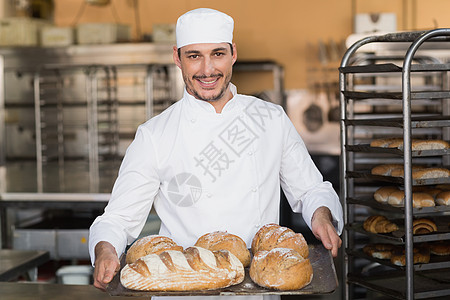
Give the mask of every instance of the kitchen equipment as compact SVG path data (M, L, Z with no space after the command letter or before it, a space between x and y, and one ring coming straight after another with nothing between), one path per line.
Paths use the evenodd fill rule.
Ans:
M50 26L49 22L43 20L24 17L11 17L9 18L4 18L0 20L0 46L37 46L39 43L39 34L40 30L46 26Z
M40 44L45 47L60 46L67 46L71 45L75 43L75 35L73 27L61 27L49 26L41 29L40 40Z
M447 78L450 66L434 58L418 60L418 64L412 61L424 53L419 50L423 44L444 44L438 47L447 47L450 40L450 29L437 29L424 32L408 32L366 37L353 44L344 56L340 69L340 103L344 113L344 118L341 122L341 197L344 201L344 215L345 225L344 240L345 254L343 271L346 282L343 299L366 298L368 294L362 294L361 287L368 288L382 294L401 299L429 299L435 297L450 295L450 285L444 280L433 280L440 273L447 273L445 269L450 267L450 260L431 257L428 264L413 264L413 248L420 242L430 242L450 239L448 220L449 207L439 206L422 209L412 207L412 187L418 188L440 184L450 184L450 178L413 179L411 175L412 163L426 165L435 165L447 167L448 149L433 152L421 151L412 151L410 145L412 138L424 137L428 139L449 139L448 130L450 126L449 107L450 92L448 91ZM406 266L402 267L393 264L388 260L377 259L362 253L362 246L375 240L379 242L395 243L404 249L406 256ZM404 223L402 230L393 234L374 234L358 229L367 216L380 214L398 218ZM380 204L373 199L373 194L376 189L385 185L397 185L405 191L405 207L395 207L388 204ZM407 48L401 56L382 54L368 54L373 59L368 63L364 58L366 54L359 52L360 48L371 43L401 44ZM412 218L423 217L432 218L438 225L441 215L447 220L440 225L437 232L425 235L412 235ZM370 171L373 165L389 163L401 163L405 168L404 177L380 176L372 175ZM399 136L403 138L405 147L401 150L368 146L372 139L390 136ZM370 264L377 264L376 271ZM426 111L430 107L434 107L433 111ZM374 108L368 111L367 106Z

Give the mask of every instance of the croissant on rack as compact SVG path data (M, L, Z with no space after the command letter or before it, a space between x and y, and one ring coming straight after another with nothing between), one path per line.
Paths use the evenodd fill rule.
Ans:
M380 215L374 215L369 217L365 220L363 224L363 228L368 232L375 233L390 233L399 229L398 225L397 225L389 220L384 216Z
M413 248L413 263L416 264L420 264L429 263L430 259L430 253L429 248L425 247L417 247ZM399 249L393 252L391 258L391 263L398 266L405 266L406 264L406 259L405 250L399 248Z

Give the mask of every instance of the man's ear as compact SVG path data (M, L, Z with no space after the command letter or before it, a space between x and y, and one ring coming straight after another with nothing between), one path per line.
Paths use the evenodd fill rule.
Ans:
M236 44L234 43L232 44L233 50L232 64L234 64L236 62L237 58L237 53Z
M180 58L178 54L178 48L175 46L173 46L173 59L175 64L181 69L181 63Z

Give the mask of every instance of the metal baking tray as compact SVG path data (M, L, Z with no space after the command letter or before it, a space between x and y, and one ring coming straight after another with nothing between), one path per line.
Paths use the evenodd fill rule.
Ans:
M404 184L404 177L394 177L390 176L374 175L369 172L371 171L347 171L347 178L359 178L364 179L375 180L399 184ZM450 183L450 177L443 177L441 178L419 179L412 179L412 185L414 186L425 185L429 185L446 184Z
M289 291L282 291L264 288L257 285L251 280L247 267L244 281L240 284L221 289L180 292L171 292L137 291L127 289L120 284L120 272L118 272L106 289L111 296L137 296L141 297L150 296L195 296L224 295L262 295L267 294L290 295L298 295L327 294L332 292L338 287L338 282L336 272L330 251L326 249L321 245L309 245L309 258L313 268L313 279L311 283L302 289ZM125 256L121 257L121 271L125 263Z

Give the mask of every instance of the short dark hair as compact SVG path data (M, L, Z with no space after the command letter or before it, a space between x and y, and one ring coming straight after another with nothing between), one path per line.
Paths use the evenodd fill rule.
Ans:
M231 55L232 55L234 54L233 47L231 43L227 43L230 45ZM181 59L181 51L180 49L182 48L178 48L177 50L179 59Z

